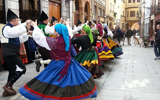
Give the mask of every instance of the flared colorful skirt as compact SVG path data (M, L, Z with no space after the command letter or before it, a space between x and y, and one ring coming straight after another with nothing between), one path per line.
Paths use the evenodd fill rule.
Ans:
M20 58L23 63L24 64L28 63L28 61L25 47L24 43L21 43L20 48Z
M71 61L71 65L70 63L68 70L67 75L62 78L61 81L58 81L60 77L60 75L59 75L65 64L65 61L60 60L56 61L57 60L52 60L50 64L37 76L22 87L19 90L20 94L21 94L25 97L31 100L80 100L89 98L93 98L97 96L97 88L95 84L94 80L91 74L82 66L74 59L72 57Z
M123 54L122 49L122 48L117 45L114 41L108 38L103 40L104 42L109 48L112 52L112 53L114 56L115 57L119 56Z
M102 44L101 42L97 42L97 44L98 54L101 61L106 61L115 59L114 58L114 54L113 56L112 52L104 42L103 42L103 46L101 46Z
M82 51L78 53L76 57L73 57L83 66L92 74L94 78L98 78L102 76L104 74L102 70L99 65L97 53L95 50L96 49L91 49L93 50Z

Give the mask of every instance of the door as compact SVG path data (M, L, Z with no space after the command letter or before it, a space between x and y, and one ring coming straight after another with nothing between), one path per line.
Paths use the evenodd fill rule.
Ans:
M0 0L0 23L6 23L5 20L6 22L5 16L5 12L4 7L5 9L4 4L4 0Z
M57 3L53 2L49 2L49 16L54 16L59 22L60 16L60 11L61 13L60 8L61 5Z

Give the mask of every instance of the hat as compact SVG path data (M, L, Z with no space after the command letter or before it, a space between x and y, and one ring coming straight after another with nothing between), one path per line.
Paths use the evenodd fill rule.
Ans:
M8 8L7 17L7 21L8 21L12 19L18 18L18 16L13 12L9 9Z
M52 18L51 23L55 22L53 21L58 21L53 15Z
M79 24L83 24L82 23L79 19L76 26L78 26Z
M44 20L48 19L48 16L47 15L43 10L40 17L40 21L44 21Z

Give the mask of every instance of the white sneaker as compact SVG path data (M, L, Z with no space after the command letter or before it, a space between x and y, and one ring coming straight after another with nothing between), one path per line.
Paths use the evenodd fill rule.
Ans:
M157 57L153 59L155 60L159 59L157 58Z

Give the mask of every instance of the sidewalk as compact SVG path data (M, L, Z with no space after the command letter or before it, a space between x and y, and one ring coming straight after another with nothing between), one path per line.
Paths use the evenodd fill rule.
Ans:
M137 46L135 47L133 44L130 46L127 45L122 47L123 49L124 54L121 56L112 61L105 62L105 66L103 69L105 75L98 79L95 79L98 89L98 94L97 98L92 100L160 100L160 60L154 60L155 54L154 56L153 48L144 48ZM14 86L15 90L18 92L18 89L26 83L31 79L39 73L35 73L35 64L30 64L25 66L28 68L26 74L21 77L16 83ZM27 100L22 96L18 93L14 96L8 97L2 97L1 95L3 90L4 89L0 88L0 100ZM4 87L3 86L6 82L8 72L4 71L0 73L0 87Z

